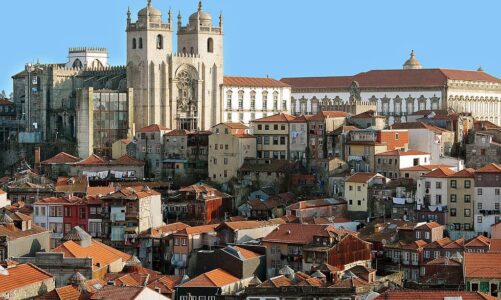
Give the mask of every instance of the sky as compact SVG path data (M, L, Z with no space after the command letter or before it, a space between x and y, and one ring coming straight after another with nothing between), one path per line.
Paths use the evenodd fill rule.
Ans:
M436 68L477 69L480 65L486 72L501 78L499 11L501 7L501 1L426 0L416 1L388 0L308 0L205 0L202 9L211 13L215 24L220 11L224 17L224 35L225 75L285 77L350 75L373 69L400 69L413 48L423 67ZM130 6L134 22L138 10L146 6L147 0L20 0L12 1L0 0L0 37L2 41L0 49L0 90L12 91L12 76L23 69L26 63L39 61L43 63L65 63L69 47L106 47L109 51L110 63L114 65L125 65L126 52L125 43L126 10ZM198 0L153 0L153 5L164 13L165 20L170 6L175 18L180 10L185 25L190 14L196 11Z

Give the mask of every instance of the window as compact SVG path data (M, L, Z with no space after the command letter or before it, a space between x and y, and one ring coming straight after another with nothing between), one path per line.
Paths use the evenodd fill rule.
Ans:
M212 38L209 38L207 41L207 52L212 53L213 53L214 49L213 50L214 45L213 45L214 43Z
M500 208L500 203L495 203L495 210L499 210Z
M137 45L136 39L134 37L132 40L132 49L136 49Z
M71 217L71 208L69 207L64 207L64 216L67 217Z
M251 98L250 108L253 110L255 109L256 95L257 94L253 91L250 96Z
M262 130L262 125L260 123L258 126L258 130Z
M431 182L427 181L425 183L425 188L429 189L431 186Z
M424 257L426 258L430 258L430 252L431 251L427 250L425 251L424 252Z
M233 92L229 91L226 96L228 97L226 98L227 102L226 105L227 109L231 109L232 107L232 93ZM230 117L229 119L231 119Z
M286 143L286 138L283 136L281 136L280 139L280 145L285 145Z
M457 195L455 194L451 194L450 197L450 201L454 203L455 202L457 201Z
M451 188L456 188L457 186L457 181L455 180L451 180L450 184Z
M265 125L265 130L269 130L269 125Z
M495 195L500 195L500 189L496 188L495 191Z
M279 143L279 137L275 136L273 136L273 145L278 145Z
M278 93L276 92L274 92L273 97L273 108L274 110L278 110Z
M361 206L361 200L358 200L357 203L358 206Z
M436 189L441 189L441 185L442 187L441 183L442 182L436 182Z
M244 93L243 91L239 91L238 98L238 107L239 109L243 109L243 101Z
M477 223L482 223L482 216L477 216Z
M456 215L456 209L455 208L451 208L450 211L450 216L455 217Z
M469 209L464 209L464 216L466 217L470 217L471 215L471 210Z
M353 190L353 186L351 185L349 185L349 191L352 191Z
M478 202L477 205L477 207L480 211L482 209L483 205L483 203L482 202Z
M395 140L399 140L399 134L397 133L395 133Z
M157 49L163 49L163 36L161 35L157 35L156 41L156 45Z
M282 102L282 110L287 110L287 102L288 101L284 100Z
M477 193L477 195L482 195L482 191L483 193L482 188L478 188Z
M141 49L143 48L143 43L142 38L139 38L138 48Z
M223 159L224 165L228 165L228 158L225 158Z
M267 110L267 99L268 95L267 92L263 92L262 97L262 108L263 110Z
M64 223L64 233L68 233L71 229L71 224L66 223L65 225Z
M416 239L418 239L418 241L421 237L421 232L420 231L416 231Z
M465 180L464 183L464 188L470 188L471 186L471 181L469 180Z
M79 215L80 219L85 219L86 215L86 213L85 208L79 208Z
M361 186L357 186L357 191L360 192L361 190Z
M471 195L464 195L464 202L466 203L470 203L471 201Z
M441 204L442 202L442 195L436 195L436 202L437 204Z
M424 234L425 238L426 239L430 239L430 232L426 231Z
M436 258L440 257L440 251L436 250L435 252L434 250L434 258Z
M265 145L269 145L270 143L270 136L263 136L263 144Z

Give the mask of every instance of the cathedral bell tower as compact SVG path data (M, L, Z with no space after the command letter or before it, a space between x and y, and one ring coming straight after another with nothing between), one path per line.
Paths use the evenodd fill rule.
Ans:
M220 88L223 82L224 71L223 58L223 22L222 15L220 15L218 25L213 25L211 15L203 10L201 1L199 2L197 11L190 15L188 23L183 26L180 14L178 18L178 29L177 33L178 45L178 55L174 60L173 80L176 85L173 89L173 97L176 101L177 111L173 117L176 121L176 127L192 130L197 129L207 129L220 122L222 118Z
M158 124L166 126L168 122L165 112L168 104L168 73L169 69L167 57L172 53L172 15L169 10L167 23L163 23L161 11L153 7L151 0L148 0L147 6L138 12L137 21L132 23L130 9L127 13L127 86L134 89L134 117L136 124L136 128L140 128L153 124Z

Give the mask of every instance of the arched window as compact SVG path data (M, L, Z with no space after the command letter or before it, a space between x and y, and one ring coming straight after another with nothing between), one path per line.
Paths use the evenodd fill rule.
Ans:
M74 62L73 64L73 68L82 68L82 66L83 66L81 61L79 61L81 60L77 58Z
M213 39L211 38L209 38L207 42L207 50L209 53L213 53Z
M163 49L163 36L161 35L157 35L156 41L157 47L157 49Z
M141 49L143 48L143 43L142 38L139 38L138 48Z
M187 51L185 46L184 48L183 46L183 51L182 49L183 54L186 54Z
M191 47L190 50L190 54L194 54L194 47Z
M132 49L136 49L137 45L136 38L133 38L132 41Z

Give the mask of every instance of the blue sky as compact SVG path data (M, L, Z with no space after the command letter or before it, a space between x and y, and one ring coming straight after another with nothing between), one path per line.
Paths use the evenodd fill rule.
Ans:
M215 23L220 10L224 16L225 44L225 75L286 77L302 76L347 75L372 69L400 68L413 48L424 67L436 67L466 69L477 69L480 65L489 73L501 78L499 11L501 7L501 1L451 1L352 0L348 1L320 0L301 1L297 0L208 0L203 2L204 10L211 12ZM68 47L91 46L108 48L111 64L125 64L125 27L127 6L131 6L134 20L138 10L146 5L146 0L52 0L48 1L30 0L2 1L0 5L1 16L0 23L2 44L0 52L0 90L12 91L11 76L24 68L24 64L38 59L42 62L66 62ZM194 0L153 0L153 5L163 11L165 19L167 11L171 6L175 17L180 9L185 24L189 15L196 11L198 1Z

